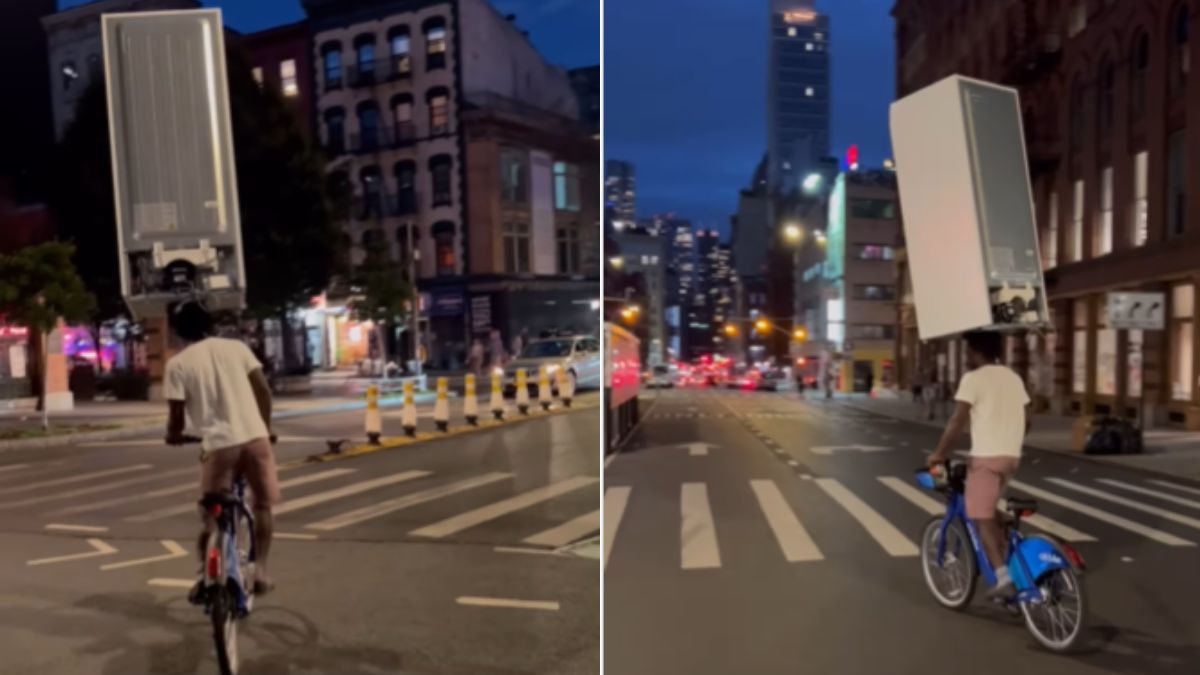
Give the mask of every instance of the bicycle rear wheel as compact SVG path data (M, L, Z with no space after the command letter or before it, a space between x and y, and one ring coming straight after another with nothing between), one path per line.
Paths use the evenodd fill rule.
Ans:
M978 576L978 564L968 535L962 523L958 521L951 522L945 531L944 553L940 565L938 559L939 544L941 540L943 517L937 516L928 521L922 531L921 546L921 561L925 580L936 601L944 607L954 610L961 610L969 605L975 592Z
M1071 567L1064 567L1047 572L1036 584L1042 596L1040 600L1020 603L1028 630L1042 646L1054 652L1065 653L1073 651L1077 646L1085 630L1087 605L1086 596L1080 575Z
M245 600L247 613L252 609L254 597L253 589L255 574L254 531L251 518L243 512L238 514L236 521L236 543L239 559L239 574Z
M212 621L217 660L221 675L237 675L239 663L238 640L238 621L236 615L236 599L228 588L215 589L210 600L210 614Z

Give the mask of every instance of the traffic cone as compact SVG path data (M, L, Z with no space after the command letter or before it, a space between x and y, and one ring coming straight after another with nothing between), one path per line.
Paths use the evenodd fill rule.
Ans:
M378 405L378 387L373 385L367 388L366 393L366 401L365 430L368 440L371 445L379 445L382 432L382 420L380 411Z
M436 426L439 431L448 432L449 416L448 391L448 379L444 377L439 377L437 381L437 396L434 408L433 415Z
M568 371L561 369L557 372L558 384L558 389L559 395L565 408L570 408L574 393L573 382Z
M516 373L516 399L519 412L523 415L527 415L530 404L526 369L518 369Z
M505 413L505 405L502 386L502 374L493 372L491 380L491 393L490 408L495 420L503 420Z
M548 411L552 403L552 392L550 386L549 370L547 366L542 366L539 371L538 388L539 386L538 398L543 411Z
M403 405L401 413L401 419L403 427L407 436L411 437L415 437L417 422L417 411L415 407L414 396L414 385L412 380L408 380L403 383Z
M476 396L476 382L475 375L471 374L466 374L464 382L464 416L467 422L471 426L478 426L478 402Z

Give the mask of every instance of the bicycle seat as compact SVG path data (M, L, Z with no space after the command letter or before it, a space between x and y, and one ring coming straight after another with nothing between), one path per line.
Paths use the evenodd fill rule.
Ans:
M1037 512L1038 508L1038 504L1036 500L1032 499L1012 498L1007 500L1007 510L1015 515L1031 515Z

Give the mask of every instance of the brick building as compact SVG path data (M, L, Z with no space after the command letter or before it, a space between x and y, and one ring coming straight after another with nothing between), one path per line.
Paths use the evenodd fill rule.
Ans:
M291 108L300 128L307 134L312 134L315 129L312 114L315 106L313 56L307 22L302 21L241 36L238 42L244 52L255 79L262 87L268 87L277 92Z
M1054 331L1048 335L1009 338L1009 360L1026 378L1039 406L1068 414L1102 412L1131 416L1143 413L1147 422L1200 428L1199 333L1194 328L1196 286L1200 281L1200 172L1191 171L1187 158L1200 153L1200 135L1188 130L1200 117L1200 77L1190 72L1200 56L1200 33L1193 39L1200 3L1193 0L899 0L895 6L898 96L902 96L956 73L1017 87L1021 94L1028 156ZM917 344L910 304L901 302L898 350L902 385L911 382L914 369L935 366L944 382L955 382L962 371L962 348L954 343ZM1106 293L1125 290L1161 293L1166 306L1164 331L1117 330L1106 326ZM909 295L901 261L902 300Z

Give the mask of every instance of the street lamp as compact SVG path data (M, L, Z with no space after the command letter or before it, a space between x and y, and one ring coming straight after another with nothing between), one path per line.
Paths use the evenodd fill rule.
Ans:
M799 242L803 238L804 230L798 225L793 223L785 226L783 230L783 234L788 241L795 243Z
M619 256L609 258L609 264L615 269L619 270L623 268L624 263L623 258Z
M762 334L766 334L770 331L771 327L770 322L766 319L759 318L755 323L755 328L758 332Z
M823 245L827 243L827 237L824 231L819 230L815 232L815 238L818 244Z
M793 339L797 342L803 342L808 338L807 332L805 328L798 328L793 331Z
M818 173L810 173L805 178L802 184L803 187L806 192L811 193L815 192L820 187L822 180L822 176Z
M738 330L736 325L730 323L725 325L723 330L726 335L730 337L736 337L738 334Z

